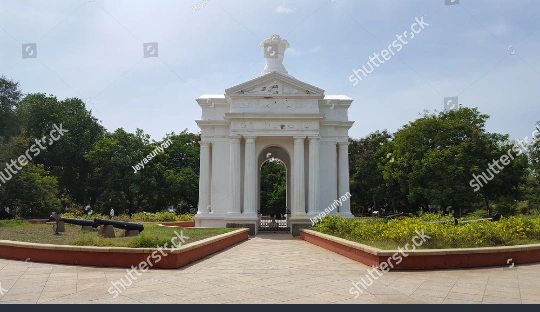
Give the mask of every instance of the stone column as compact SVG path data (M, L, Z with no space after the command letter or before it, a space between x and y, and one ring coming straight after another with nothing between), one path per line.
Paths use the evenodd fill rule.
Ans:
M338 171L338 195L341 199L343 196L347 197L351 197L345 194L350 194L349 181L349 171L348 148L349 142L338 142ZM345 217L353 218L350 208L350 198L347 198L347 200L342 202L342 206L339 207L339 214Z
M240 136L230 136L230 166L229 170L230 174L229 187L229 209L228 214L241 214L241 196L240 198L241 191L240 187L241 179L241 171L240 164L241 166L240 141Z
M293 188L293 203L292 216L306 215L305 208L305 186L304 163L304 144L305 136L299 137L294 137L294 156Z
M309 137L309 183L308 187L309 191L308 198L308 214L319 214L319 166L320 144L320 137Z
M257 213L257 166L255 148L255 137L245 137L245 156L244 160L245 164L244 177L244 214L251 214L256 217Z
M200 141L200 168L199 191L198 214L209 214L208 207L210 203L210 187L211 183L210 178L210 165L211 167L210 158L210 142L206 141Z

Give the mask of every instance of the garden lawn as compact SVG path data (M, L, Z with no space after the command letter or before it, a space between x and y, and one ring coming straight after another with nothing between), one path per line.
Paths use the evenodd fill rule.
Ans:
M80 231L81 226L76 226L65 224L66 232L55 235L51 224L31 224L23 220L0 220L0 240L7 240L48 244L86 246L100 246L121 247L144 248L155 248L171 242L171 238L175 236L175 230L179 233L183 231L184 237L189 237L189 239L185 239L185 245L207 238L236 230L237 229L181 228L172 228L159 226L155 224L144 224L144 230L139 236L131 237L118 237L124 230L115 229L116 238L104 238L99 236L97 230L89 232Z
M418 249L470 248L535 244L540 244L540 216L503 217L500 221L493 222L489 221L482 221L456 225L452 222L444 224L428 224L427 222L446 220L452 219L452 217L429 214L424 214L418 217L387 220L380 218L366 218L346 219L340 216L328 216L314 226L312 230L386 250L395 250L408 244L412 245L411 240L418 232L430 236ZM461 221L469 218L462 218Z

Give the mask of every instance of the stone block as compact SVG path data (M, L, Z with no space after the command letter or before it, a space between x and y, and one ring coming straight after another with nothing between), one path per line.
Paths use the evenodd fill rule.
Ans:
M300 235L300 229L309 229L311 226L311 224L305 223L293 223L292 226L292 235L295 237L299 237Z
M65 225L64 221L56 221L56 224L53 225L53 230L57 233L61 232L65 232Z
M255 236L254 235L256 234L255 231L256 224L254 223L227 223L226 226L226 228L248 228L249 230L249 235Z
M114 228L112 225L103 225L101 226L100 226L98 234L106 238L113 238L115 237L115 233Z
M121 237L127 237L138 236L140 232L137 230L124 230L121 235Z

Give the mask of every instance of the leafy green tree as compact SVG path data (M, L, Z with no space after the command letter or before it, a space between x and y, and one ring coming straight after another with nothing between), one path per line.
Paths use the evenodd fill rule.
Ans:
M381 169L379 165L382 145L388 142L391 136L386 130L381 132L377 131L370 134L366 137L358 140L350 139L349 152L349 168L351 180L350 182L351 198L353 208L360 207L360 211L353 211L354 213L367 212L367 207L372 207L374 211L379 210L380 206L384 205L387 195L387 190ZM388 160L392 160L391 153L388 153Z
M198 189L200 165L200 135L191 133L186 130L178 134L171 133L163 141L172 140L170 146L165 149L161 164L161 172L163 172L163 189L161 202L164 203L176 205L184 202L186 206L180 207L182 211L188 212L190 208L196 208L198 205Z
M390 184L394 183L398 185L401 193L406 194L408 203L412 207L425 206L433 204L445 207L450 205L456 209L472 209L484 198L489 211L488 198L495 196L508 195L508 189L515 189L523 180L523 158L518 157L506 168L496 175L493 180L481 187L479 192L475 192L472 183L472 174L478 175L488 168L489 163L505 154L507 146L501 147L496 144L505 136L485 132L485 123L489 116L479 113L476 109L462 108L456 111L442 112L438 115L429 114L405 126L396 133L394 139L386 146L387 150L392 150L395 161L384 164L383 174L386 182Z
M481 192L483 196L485 205L489 215L491 215L491 210L490 202L507 202L511 200L516 200L523 196L521 193L521 186L526 183L526 179L529 174L528 169L529 169L528 158L526 153L526 149L520 151L525 151L525 153L518 156L515 147L521 146L516 142L506 143L509 135L491 134L489 136L491 150L489 160L490 165L495 159L501 164L500 160L501 156L510 154L514 157L508 165L503 166L503 169L493 166L499 173L495 175L494 179L482 187ZM487 163L484 171L488 170ZM485 176L491 176L486 172ZM490 169L491 173L494 171Z
M260 171L260 206L261 214L286 214L286 179L287 177L285 164L278 160L269 160L262 164Z
M61 208L61 204L58 196L57 179L44 169L43 165L35 165L29 162L19 173L0 187L0 197L2 209L9 207L11 212L16 212L17 215L24 218L40 218L49 217L52 211L60 212Z
M59 186L61 193L66 195L75 203L80 205L87 204L90 198L86 191L88 187L88 180L91 170L90 165L84 156L92 150L96 142L103 137L105 131L96 118L92 116L90 112L86 110L84 103L79 99L73 97L59 102L56 97L40 93L27 95L21 102L19 112L24 135L33 139L39 139L43 137L49 137L54 125L60 126L67 131L60 139L49 146L33 161L42 164L45 168L58 178Z
M4 76L0 76L0 138L7 139L19 133L19 128L17 112L22 95L22 93L19 87L19 83L8 79Z
M529 146L530 172L527 178L527 182L525 188L525 198L528 202L528 208L536 211L540 211L540 133L534 133L538 135L534 139L534 143ZM537 122L536 130L540 131L540 122Z
M89 193L92 197L90 204L94 210L96 203L95 212L108 213L111 207L118 211L123 211L127 208L133 214L137 209L143 193L141 186L144 179L148 173L146 169L147 165L143 161L144 168L139 165L142 161L153 149L150 145L149 139L149 135L143 133L142 129L137 129L137 134L130 134L121 128L112 133L107 133L101 140L96 143L94 150L90 151L85 157L92 165L94 169L89 182ZM134 170L133 166L139 166L139 170Z

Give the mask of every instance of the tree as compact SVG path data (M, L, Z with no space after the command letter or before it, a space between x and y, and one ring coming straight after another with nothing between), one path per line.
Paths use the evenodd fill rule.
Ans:
M90 151L85 157L93 166L93 170L90 180L89 192L92 197L90 204L95 211L108 212L112 206L115 210L122 211L126 209L133 213L137 210L137 203L141 201L142 192L141 187L147 168L142 168L136 172L133 168L141 163L146 167L146 165L142 160L154 149L150 146L149 135L144 134L141 129L137 129L136 134L127 133L124 129L120 128L113 133L107 133L101 140L96 143L94 150Z
M200 165L200 144L199 146L200 136L197 134L189 133L187 129L177 135L173 133L167 136L164 141L171 139L172 144L164 150L163 155L165 157L160 158L161 169L164 179L163 184L165 190L161 193L166 197L161 201L176 205L182 203L186 205L180 208L187 212L191 208L196 208L198 205L198 188Z
M274 215L278 214L282 214L286 212L286 179L287 177L285 165L279 160L269 160L262 164L260 171L260 204L261 214L270 214Z
M380 205L384 204L387 191L381 168L377 165L380 164L381 146L387 142L391 136L386 130L381 132L377 131L370 134L366 137L358 140L350 139L349 152L349 168L351 180L350 187L353 207L360 206L364 208L373 207L373 210L378 210ZM388 160L393 159L390 153Z
M21 172L12 179L0 187L0 198L2 211L6 207L10 207L10 212L14 212L21 217L26 218L40 218L49 217L52 211L59 213L61 209L61 204L58 197L57 179L44 169L43 165L36 165L28 163Z
M91 198L87 192L88 180L91 170L90 165L84 156L92 150L96 142L103 137L105 130L86 108L84 104L80 99L74 98L59 101L53 96L49 96L45 94L37 93L28 95L21 101L19 112L24 135L30 138L38 139L48 136L54 125L61 126L68 131L60 139L49 146L33 161L44 165L45 169L57 176L61 193L66 195L75 203L80 205L87 204Z
M19 83L8 79L4 76L0 76L0 137L7 139L19 133L19 128L17 112L22 94L22 93L19 87Z
M530 168L528 176L524 194L525 198L528 202L528 208L536 211L540 211L540 133L534 133L538 135L534 138L534 143L529 146L529 152ZM540 122L537 122L536 129L540 132Z
M472 174L478 175L488 168L488 163L506 153L506 146L502 147L496 144L506 136L487 133L485 129L485 123L489 116L481 114L476 109L462 108L456 111L442 112L437 115L429 114L405 126L396 133L394 139L385 146L387 151L393 151L394 162L383 164L383 175L387 184L399 184L400 192L407 195L408 206L416 207L423 205L434 204L444 207L451 205L456 209L472 209L484 198L489 211L488 198L509 193L508 189L516 188L523 180L523 158L518 157L506 168L496 175L494 179L481 187L482 192L475 192L472 183Z

